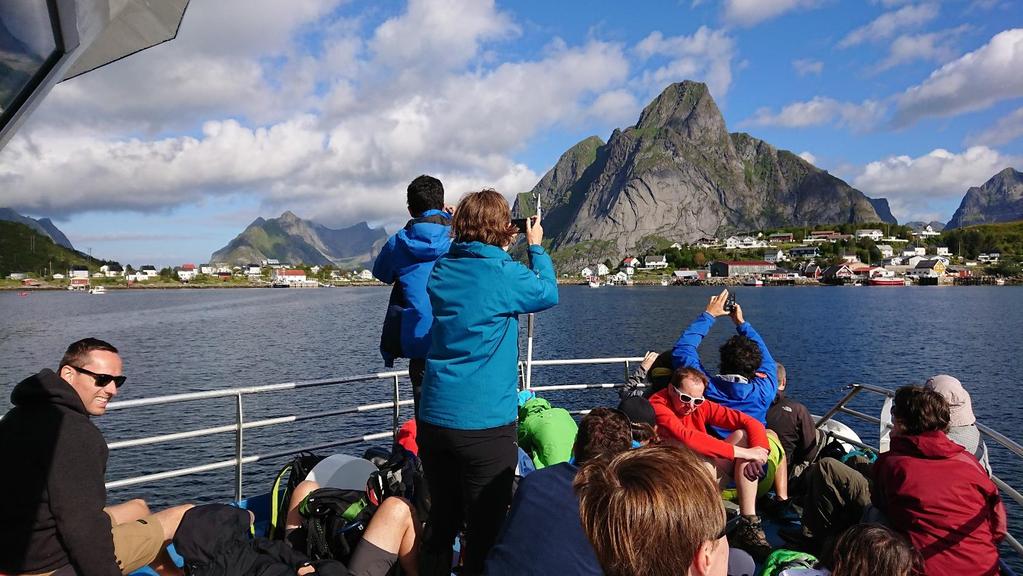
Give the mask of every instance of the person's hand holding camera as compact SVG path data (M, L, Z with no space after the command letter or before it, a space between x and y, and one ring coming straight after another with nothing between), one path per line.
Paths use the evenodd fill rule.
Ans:
M526 218L526 230L525 234L528 245L542 245L543 235L543 229L539 217Z
M715 318L721 316L728 314L728 313L725 309L725 304L728 299L729 291L726 289L719 294L711 297L709 302L705 310L706 312Z
M732 309L730 313L730 317L737 327L741 325L745 322L741 306L737 302L732 302Z

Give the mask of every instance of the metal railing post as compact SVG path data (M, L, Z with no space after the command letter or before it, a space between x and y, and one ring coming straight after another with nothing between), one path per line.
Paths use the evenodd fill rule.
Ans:
M243 497L243 437L244 431L243 396L240 392L236 397L236 449L235 453L236 469L236 481L235 500L240 501Z
M830 410L821 418L817 422L815 427L819 429L821 425L829 420L846 405L845 404L858 394L863 389L857 385L852 385L852 389L847 393L845 397Z
M624 362L625 376L625 382L627 383L630 377L630 364L629 360L625 360Z
M393 416L392 427L395 440L397 440L397 436L400 424L400 407L399 403L400 399L399 382L399 377L396 373L393 378Z

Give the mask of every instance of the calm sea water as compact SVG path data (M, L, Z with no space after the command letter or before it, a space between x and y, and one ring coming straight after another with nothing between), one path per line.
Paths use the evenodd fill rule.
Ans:
M128 381L117 399L131 399L184 392L361 374L385 370L377 352L379 325L389 292L381 287L307 290L265 290L253 289L113 291L103 296L44 291L23 297L14 292L0 293L1 408L15 383L44 367L54 368L68 342L88 335L109 340L121 349ZM892 387L920 382L937 373L954 374L970 389L978 418L1012 437L1023 440L1023 395L1019 371L1023 342L1023 289L1008 287L834 288L738 288L737 299L772 351L788 368L791 393L819 414L840 398L843 385L856 382ZM561 305L536 317L536 359L641 355L644 351L669 349L683 328L700 312L715 289L645 287L615 288L561 287ZM110 441L233 423L234 399L212 402L112 412L96 421ZM235 435L228 435L111 451L108 480L231 458ZM383 411L246 431L246 454L258 454L387 430L391 413ZM280 392L245 401L246 419L328 410L388 400L389 382L320 387L300 396ZM111 491L111 499L140 495L157 504L185 500L228 499L233 493L233 469ZM537 369L533 384L623 381L623 367ZM576 409L616 403L613 391L551 393L548 397L555 403ZM245 487L247 495L266 492L283 459L246 466ZM722 318L702 348L706 366L717 366L716 348L734 332L728 319ZM1023 470L1000 449L992 446L995 471L1012 483ZM877 438L874 426L855 425L865 439ZM875 415L881 403L871 400L856 404ZM344 449L357 454L366 445Z

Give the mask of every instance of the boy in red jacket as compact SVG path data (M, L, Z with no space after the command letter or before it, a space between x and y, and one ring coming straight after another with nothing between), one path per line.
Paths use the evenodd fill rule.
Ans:
M756 558L764 559L771 551L755 508L758 481L763 475L763 466L769 457L769 444L766 430L760 422L743 413L706 400L704 393L707 383L707 376L697 368L679 367L674 371L670 385L650 397L650 402L654 409L659 430L666 437L679 442L705 458L716 470L719 481L723 485L733 478L738 492L741 520L735 532L734 545L747 551ZM708 425L734 431L723 441L707 433Z
M1006 533L1006 514L997 489L976 458L946 436L950 420L950 408L945 398L935 391L923 387L907 386L896 391L893 410L894 424L890 451L881 455L873 469L874 479L871 497L873 505L885 512L892 527L908 536L923 558L928 576L995 575L999 574L997 545Z

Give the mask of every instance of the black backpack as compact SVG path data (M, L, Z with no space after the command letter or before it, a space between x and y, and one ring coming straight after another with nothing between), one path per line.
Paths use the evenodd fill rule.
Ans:
M369 458L379 469L370 475L367 484L367 495L372 503L378 505L391 496L401 497L412 503L418 521L425 522L430 508L430 500L422 464L417 456L400 445L395 445L388 458L382 462L379 456Z
M306 478L316 464L320 462L325 457L306 452L297 454L294 459L284 466L277 475L271 490L271 518L267 536L272 539L280 540L284 539L287 514L291 497L296 486ZM282 493L280 492L281 484L285 475L289 476Z
M289 538L293 547L304 551L311 560L321 560L332 559L347 563L377 508L376 504L371 503L365 491L328 488L320 488L309 494L300 509L304 519L302 528L294 531Z

